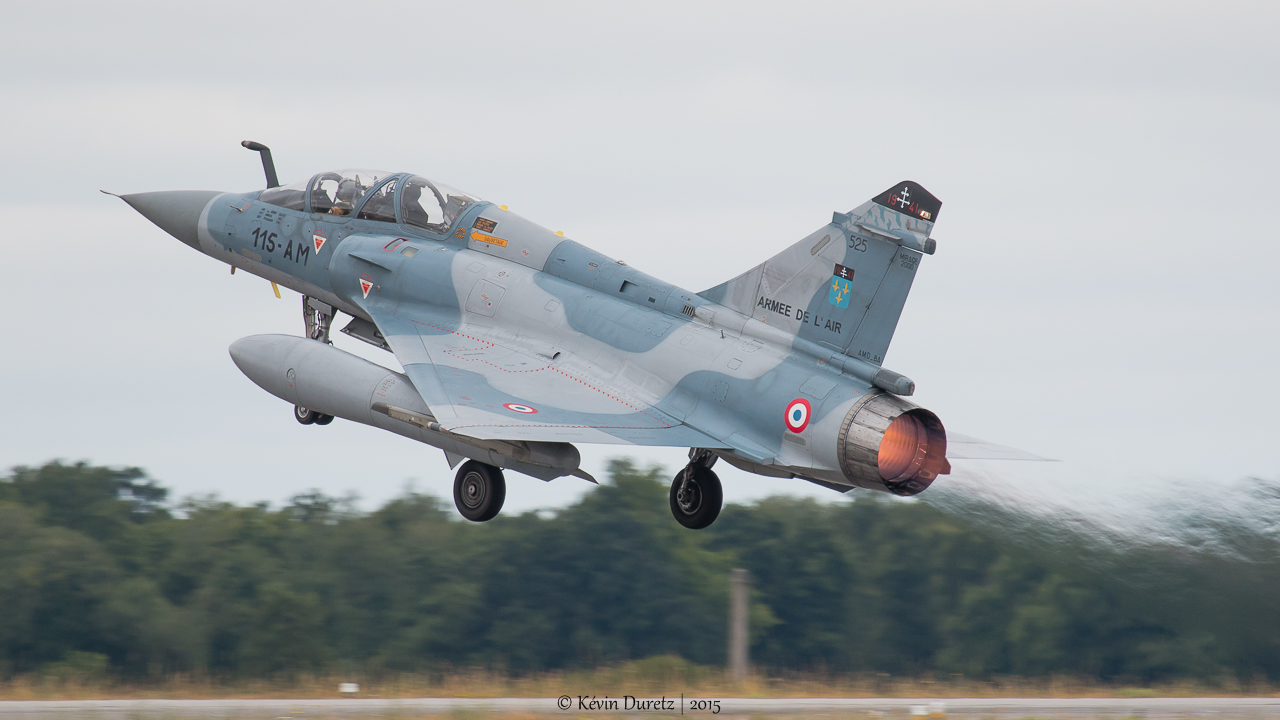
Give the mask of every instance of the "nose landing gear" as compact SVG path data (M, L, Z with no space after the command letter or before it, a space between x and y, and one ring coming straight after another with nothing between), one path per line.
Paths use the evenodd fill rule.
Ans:
M497 516L501 509L505 500L506 487L504 477L500 468L468 459L459 469L455 478L454 489L455 506L463 517L474 522L485 522Z
M328 344L332 344L329 335L330 328L335 312L333 307L316 299L303 295L302 300L304 321L307 337ZM335 417L300 406L295 406L294 414L297 421L304 425L314 424L323 426L331 423Z
M673 480L670 492L670 506L674 517L683 526L690 529L703 529L712 524L719 515L723 501L722 486L716 474L710 470L717 457L708 450L695 448L690 450L690 462Z
M329 344L333 344L329 336L330 328L334 315L334 308L327 304L304 295L302 299L304 320L306 332L308 338Z

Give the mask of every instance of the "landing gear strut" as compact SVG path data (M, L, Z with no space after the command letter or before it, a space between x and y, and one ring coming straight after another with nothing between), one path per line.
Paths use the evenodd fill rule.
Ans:
M326 303L304 295L302 299L304 320L307 338L328 344L332 344L329 336L330 328L334 315L334 308ZM294 416L297 421L304 425L314 424L323 426L332 422L335 417L301 406L295 406Z
M719 515L723 501L722 486L716 474L710 470L717 457L706 449L692 448L690 452L690 463L674 477L670 492L670 504L673 515L680 524L689 529L703 529L712 524Z
M307 338L328 344L332 344L329 336L330 328L334 315L334 307L313 298L303 296L303 312Z
M500 468L468 459L458 470L454 485L454 493L455 505L463 517L474 522L484 522L496 517L503 506L506 490L505 479Z

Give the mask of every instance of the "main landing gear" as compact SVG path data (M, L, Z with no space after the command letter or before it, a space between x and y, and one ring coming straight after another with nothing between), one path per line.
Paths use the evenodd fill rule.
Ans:
M695 448L690 451L690 463L674 477L670 492L670 504L673 515L680 524L689 529L703 529L712 524L719 515L723 501L722 486L716 474L710 470L717 457L708 450Z
M497 516L501 509L505 500L506 486L501 468L471 460L462 464L457 473L454 485L454 498L457 509L464 518L474 522L482 522L490 520Z

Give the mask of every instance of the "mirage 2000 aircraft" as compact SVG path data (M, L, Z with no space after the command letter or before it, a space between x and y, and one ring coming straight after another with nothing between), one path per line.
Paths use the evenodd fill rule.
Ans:
M948 457L1016 457L1016 451L971 441L950 443L938 416L903 399L915 391L912 380L881 366L919 264L936 247L931 235L941 202L914 181L895 184L733 280L696 293L666 283L471 194L413 174L357 170L326 172L280 187L268 148L246 140L244 146L261 154L269 188L252 192L172 191L122 195L129 205L174 237L209 256L302 294L306 336L260 335L239 339L229 349L236 365L261 388L291 404L298 422L325 426L336 417L381 428L441 449L457 472L453 494L459 512L470 521L487 521L498 514L505 498L504 468L547 481L569 475L589 480L573 442L690 447L689 462L672 480L669 503L677 522L694 529L710 526L722 508L722 485L711 468L718 459L761 476L802 479L841 492L861 488L914 496L951 469ZM329 342L330 326L338 310L352 317L342 332L395 354L403 374L338 349Z

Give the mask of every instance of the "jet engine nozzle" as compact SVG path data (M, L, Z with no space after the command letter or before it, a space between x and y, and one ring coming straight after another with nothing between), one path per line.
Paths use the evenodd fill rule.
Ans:
M946 432L939 418L933 413L890 394L874 393L865 397L851 408L842 425L838 439L838 455L842 472L855 485L905 496L915 495L926 489L938 475L950 473L950 465L946 458Z

